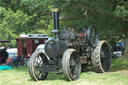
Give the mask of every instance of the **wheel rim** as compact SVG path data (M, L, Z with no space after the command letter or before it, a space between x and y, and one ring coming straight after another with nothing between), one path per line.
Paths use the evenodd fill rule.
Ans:
M107 72L111 64L111 60L110 55L111 57L109 50L110 52L110 50L107 45L108 44L103 44L103 47L102 45L100 54L101 58L100 56L101 65L102 67L105 72Z
M64 53L62 60L62 69L64 74L68 81L69 79L70 81L73 80L77 80L79 78L81 71L81 67L80 58L77 53L74 49L67 49Z
M71 55L69 65L70 69L69 67L70 77L71 75L72 79L77 79L79 76L79 70L77 70L81 67L79 66L80 64L80 60L75 52L74 51Z
M103 72L101 73L105 72L109 72L108 71L111 65L111 58L112 54L111 53L111 49L108 43L109 42L103 41L99 41L97 46L94 50L91 57L92 66L93 66L95 71L98 72Z
M33 72L36 77L35 76L36 80L44 80L45 78L48 74L48 72L43 72L43 70L42 66L47 64L47 59L45 55L43 54L38 54L37 56L36 54L33 64L34 72Z

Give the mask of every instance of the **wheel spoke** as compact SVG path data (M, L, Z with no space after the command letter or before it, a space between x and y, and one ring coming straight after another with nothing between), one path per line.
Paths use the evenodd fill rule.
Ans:
M71 74L70 74L74 80L78 75L78 70L77 72L78 68L77 70L78 66L77 64L79 64L80 60L79 62L79 58L77 58L78 56L74 54L73 53L70 59L70 61L72 61L70 65L71 66L70 69L71 73L70 71Z

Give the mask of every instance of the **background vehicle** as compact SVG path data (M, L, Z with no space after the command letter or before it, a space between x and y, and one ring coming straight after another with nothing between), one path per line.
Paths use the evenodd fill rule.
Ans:
M5 64L8 57L8 53L6 51L7 46L5 45L4 45L0 47L0 65L3 64ZM5 40L0 40L1 45L2 44L9 43L11 41Z
M16 59L17 57L17 52L18 54L17 49L18 48L9 48L6 50L10 59Z
M26 58L29 58L35 50L39 44L43 44L47 41L48 37L48 35L46 34L26 34L28 35L22 34L19 39L18 37L16 40L17 44L18 54L16 55L21 56L22 56Z
M119 41L119 42L115 44L117 45L113 46L114 48L113 49L113 53L112 57L114 58L118 58L122 56L124 52L125 48L124 42Z

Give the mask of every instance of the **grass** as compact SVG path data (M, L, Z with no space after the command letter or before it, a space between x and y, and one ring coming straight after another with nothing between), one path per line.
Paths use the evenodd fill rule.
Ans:
M73 81L72 82L66 81L63 75L64 74L56 74L50 73L47 78L46 80L37 82L33 81L30 77L28 73L28 71L27 67L20 67L9 70L6 70L0 71L0 85L128 85L128 60L117 59L113 59L112 61L112 65L109 72L105 73L96 73L92 71L89 71L81 73L80 78L79 80Z

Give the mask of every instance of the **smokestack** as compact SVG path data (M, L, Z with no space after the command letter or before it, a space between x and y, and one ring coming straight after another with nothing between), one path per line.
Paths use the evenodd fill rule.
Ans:
M59 9L58 8L54 8L52 11L53 22L54 24L53 23L54 27L54 30L52 30L52 34L53 32L55 36L55 40L59 40Z

